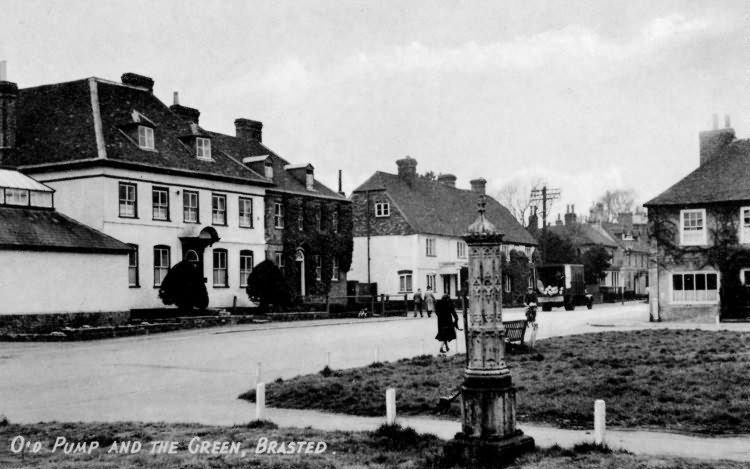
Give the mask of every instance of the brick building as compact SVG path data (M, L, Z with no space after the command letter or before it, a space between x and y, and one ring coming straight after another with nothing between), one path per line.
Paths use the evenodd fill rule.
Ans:
M466 279L468 260L467 247L462 237L476 217L476 207L480 196L485 194L486 181L480 178L471 181L471 190L456 189L456 177L449 174L439 175L435 181L417 175L417 160L407 157L397 161L398 174L377 171L352 193L354 228L354 253L350 278L363 282L377 282L379 292L391 294L407 294L431 288L438 294L448 294L452 297L457 297ZM537 244L535 240L517 221L508 210L488 195L486 217L505 235L503 249L507 256L513 249L530 259ZM504 283L508 298L513 290L526 290L528 281L519 281L514 286L509 276Z

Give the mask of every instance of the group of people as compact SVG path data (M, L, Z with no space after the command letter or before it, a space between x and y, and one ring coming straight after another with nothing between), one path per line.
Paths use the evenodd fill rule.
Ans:
M424 312L426 312L429 319L434 312L437 318L438 331L435 339L442 342L440 352L445 353L449 351L449 342L456 339L455 329L461 330L458 323L458 317L453 302L447 293L439 300L436 299L429 286L423 296L420 288L414 295L414 318L418 313L420 317L424 317Z

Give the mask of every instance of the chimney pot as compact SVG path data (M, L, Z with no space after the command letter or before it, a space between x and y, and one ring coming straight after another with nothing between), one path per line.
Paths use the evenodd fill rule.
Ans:
M730 115L726 114L728 115L725 115L725 123L724 127L728 129L729 128L731 128L731 124Z
M179 99L179 93L178 91L174 91L173 94L173 105L178 105L180 104Z
M152 93L153 92L154 80L149 77L133 73L126 73L121 76L121 82L126 85L143 88Z
M262 122L243 118L239 118L234 121L235 125L236 137L247 140L254 140L262 143L262 128L263 126Z
M16 145L17 121L16 113L18 97L18 88L16 83L0 80L0 164L7 164L8 154L13 151Z
M445 185L455 188L456 184L456 176L452 174L441 174L437 176L437 181Z
M487 181L483 178L478 178L470 181L472 191L479 194L485 195L486 187L486 183Z
M416 179L416 174L417 160L413 158L407 156L403 158L396 161L398 169L398 176L405 181L410 185L414 183Z

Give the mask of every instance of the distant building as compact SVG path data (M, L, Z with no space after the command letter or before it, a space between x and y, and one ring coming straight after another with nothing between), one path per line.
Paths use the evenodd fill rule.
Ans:
M354 252L350 278L363 282L377 282L379 292L391 294L411 294L419 289L424 292L428 288L441 295L446 294L456 298L467 279L468 253L463 237L468 227L476 218L476 207L480 196L485 194L486 181L482 178L471 180L471 190L456 189L456 177L449 174L439 175L435 181L419 176L416 171L418 161L409 157L397 160L398 174L377 171L351 194L354 214ZM508 210L488 195L486 217L505 235L503 248L506 255L516 249L531 259L537 243ZM511 279L507 276L504 287L508 301L513 291L526 291L528 279L519 285L512 285Z
M111 285L126 284L128 275L128 259L131 247L54 210L54 190L16 171L0 168L0 275L0 315L17 315L85 313L104 313L115 323L124 322L129 305L126 289L112 289ZM0 318L0 330L5 322Z
M715 115L713 130L701 132L699 136L700 145L699 166L689 174L656 197L644 204L648 209L652 253L650 267L652 282L649 287L651 319L655 321L684 320L712 321L720 314L722 319L747 316L750 308L750 192L750 139L737 139L727 116L724 128L719 128L718 119Z

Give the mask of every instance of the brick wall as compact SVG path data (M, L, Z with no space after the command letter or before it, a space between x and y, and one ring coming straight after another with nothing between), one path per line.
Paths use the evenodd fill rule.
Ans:
M416 234L407 221L401 214L384 191L370 191L369 196L370 200L369 215L369 236L403 235ZM363 192L353 193L351 198L353 206L353 232L355 237L363 237L368 235L368 223L367 194ZM386 217L374 217L374 211L375 203L388 202L390 205L390 216Z

